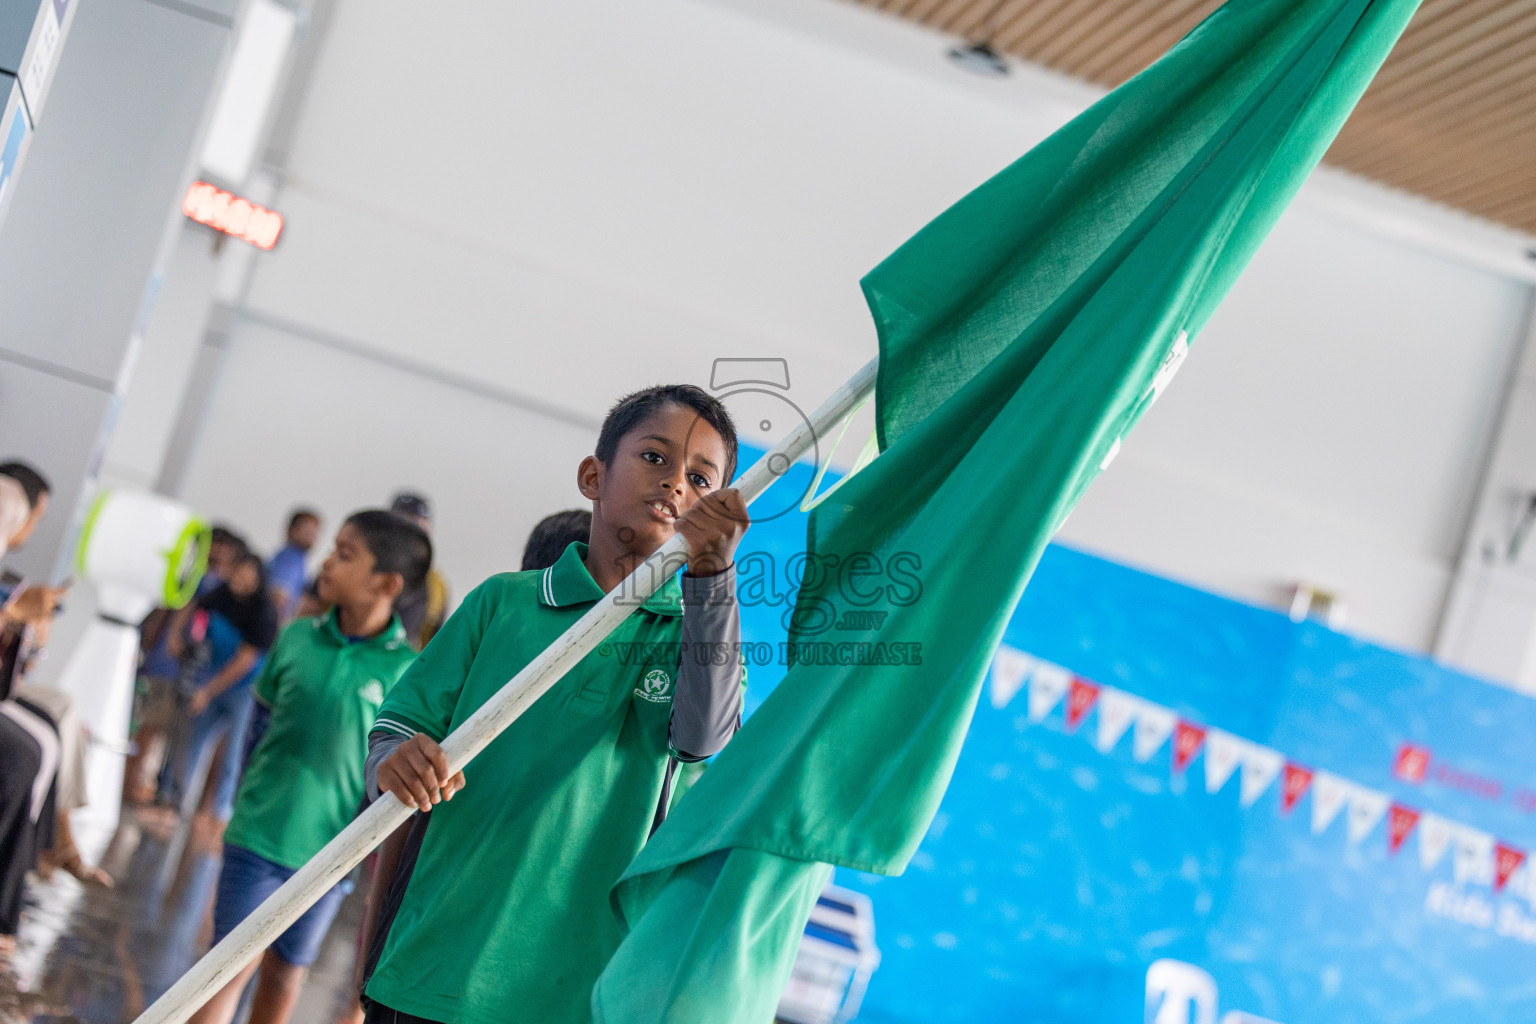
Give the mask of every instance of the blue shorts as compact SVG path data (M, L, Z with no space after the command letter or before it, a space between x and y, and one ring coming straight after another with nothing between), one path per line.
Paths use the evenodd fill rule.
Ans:
M219 942L296 872L267 860L246 849L226 844L218 882L213 918L215 942ZM309 967L317 957L322 941L344 898L353 889L351 880L343 880L328 891L284 932L269 948L286 963L299 967Z

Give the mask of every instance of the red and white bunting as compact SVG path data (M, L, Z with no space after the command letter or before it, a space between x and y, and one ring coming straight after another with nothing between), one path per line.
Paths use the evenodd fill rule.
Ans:
M992 706L999 709L1005 707L1016 694L1039 662L1033 657L1007 645L1001 645L992 660L990 695Z
M1336 818L1346 803L1350 788L1350 783L1340 777L1325 771L1318 771L1313 778L1311 801L1311 830L1315 835L1323 833Z
M1309 788L1313 780L1313 772L1305 767L1288 762L1283 766L1281 788L1281 809L1283 814L1289 814Z
M1101 687L1081 679L1073 677L1067 697L1067 705L1065 722L1068 733L1074 733L1095 704L1101 693Z
M1430 871L1439 863L1455 835L1456 825L1445 818L1429 813L1423 813L1418 826L1420 863L1423 871Z
M1211 793L1219 792L1226 784L1240 762L1245 744L1241 739L1216 729L1209 729L1207 733L1205 743L1205 772L1206 792Z
M1420 812L1412 808L1393 802L1388 809L1388 852L1394 855L1399 852L1403 844L1420 819Z
M1100 753L1107 754L1115 747L1134 721L1137 704L1137 699L1121 691L1106 687L1102 689L1098 702L1098 722L1094 745Z
M1044 662L1037 662L1033 668L1028 681L1028 717L1033 722L1043 721L1068 692L1073 676L1066 669Z
M1512 876L1520 868L1526 857L1525 852L1502 843L1496 843L1494 851L1494 882L1493 887L1495 892L1502 891Z
M1198 754L1206 739L1207 733L1205 728L1181 719L1176 722L1172 764L1173 772L1183 772Z
M1346 817L1348 841L1352 844L1359 844L1385 815L1390 802L1386 794L1358 785L1351 785L1347 805Z
M1148 762L1167 740L1175 728L1176 716L1170 709L1144 700L1139 700L1135 712L1135 723L1133 729L1133 757L1140 762Z
M1240 805L1245 808L1253 806L1280 773L1285 760L1279 752L1253 743L1247 743L1243 752L1240 779Z
M1345 808L1349 844L1359 844L1386 818L1389 853L1397 854L1416 830L1421 869L1433 871L1449 849L1454 850L1453 875L1458 884L1477 884L1527 899L1536 912L1536 871L1524 850L1495 840L1489 833L1391 801L1387 795L1325 771L1315 771L1289 761L1278 751L1177 716L1171 709L1120 690L1076 677L1068 670L1009 647L1000 647L991 667L991 697L994 708L1004 708L1022 687L1027 686L1029 719L1042 723L1066 697L1066 732L1076 732L1096 708L1098 718L1091 742L1102 754L1110 754L1128 730L1133 732L1132 754L1138 762L1148 762L1172 736L1171 764L1175 773L1183 772L1204 751L1206 792L1217 794L1236 772L1240 775L1239 803L1251 808L1276 780L1282 777L1280 810L1290 814L1303 797L1311 793L1311 832L1323 834ZM1405 781L1420 782L1419 761L1400 754L1394 772ZM1403 773L1411 760L1412 779Z
M1453 876L1456 882L1491 885L1494 877L1494 841L1490 834L1470 827L1457 825L1453 841Z

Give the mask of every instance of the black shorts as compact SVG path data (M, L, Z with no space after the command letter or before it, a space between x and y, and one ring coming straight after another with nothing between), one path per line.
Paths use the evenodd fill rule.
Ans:
M365 1011L364 1024L439 1024L424 1018L417 1017L385 1006L376 1002L369 1001L365 1003Z

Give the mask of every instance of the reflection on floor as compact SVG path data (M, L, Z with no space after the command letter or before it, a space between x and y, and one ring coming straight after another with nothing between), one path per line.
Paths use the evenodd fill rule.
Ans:
M220 829L201 816L182 828L155 827L128 809L99 862L117 882L113 891L86 887L60 872L50 881L31 881L17 948L9 964L0 963L0 1024L68 1022L127 1024L164 991L208 948L211 936L211 910L221 851ZM344 903L307 983L292 1024L334 1024L349 985L362 909L360 894L355 892Z

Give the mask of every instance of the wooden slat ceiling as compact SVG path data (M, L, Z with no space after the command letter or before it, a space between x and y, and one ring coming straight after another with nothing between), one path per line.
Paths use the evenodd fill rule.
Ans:
M1330 164L1536 235L1536 0L1426 0L1326 157ZM1105 86L1116 86L1151 62L1221 4L1221 0L854 0L960 38L989 39L996 50Z

